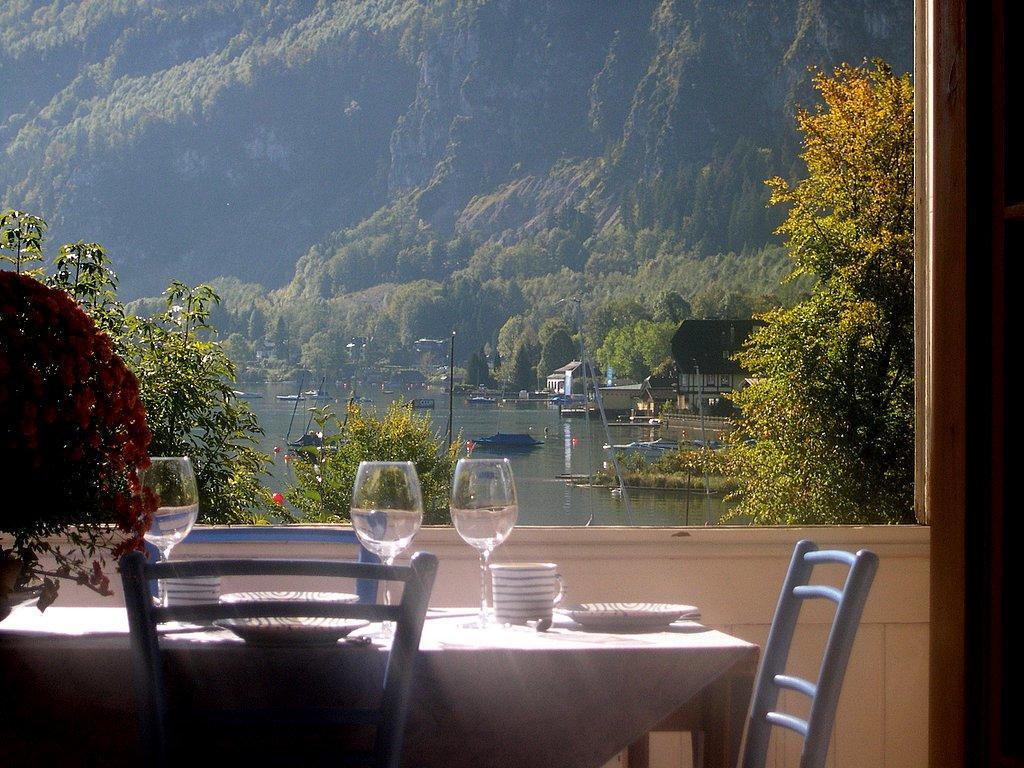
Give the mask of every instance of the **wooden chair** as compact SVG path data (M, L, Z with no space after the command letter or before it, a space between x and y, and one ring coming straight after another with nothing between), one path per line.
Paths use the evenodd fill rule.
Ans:
M170 739L163 658L156 627L169 621L192 622L230 618L317 617L396 621L396 628L380 688L379 706L369 709L334 708L301 713L272 711L222 713L231 717L215 722L266 723L272 730L274 723L301 721L302 725L372 726L375 730L372 750L331 756L334 765L358 764L381 768L395 768L399 765L414 664L437 567L437 557L427 553L417 553L408 567L338 561L225 559L149 563L141 552L125 554L120 564L130 628L132 660L143 748L149 761L161 766L169 764L168 753L174 742ZM404 584L399 605L290 601L257 601L156 607L150 592L150 580L168 578L195 578L212 576L308 576L400 582Z
M747 724L747 732L740 764L740 768L761 768L765 765L772 728L779 727L793 731L804 737L799 768L824 768L838 701L850 655L861 617L878 564L877 555L864 549L854 554L843 551L821 550L811 541L803 540L797 543L780 597L755 683ZM836 608L817 679L813 682L785 673L786 665L802 602L811 599L823 599L835 602ZM849 569L842 589L809 583L814 567L823 564L842 564ZM776 710L780 690L790 690L807 697L811 703L807 720Z

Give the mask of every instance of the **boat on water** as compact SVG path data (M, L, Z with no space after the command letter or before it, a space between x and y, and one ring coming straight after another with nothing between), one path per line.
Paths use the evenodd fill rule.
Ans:
M679 449L679 443L676 441L661 438L653 441L634 441L628 444L604 445L605 450L610 448L618 452L629 454L639 454L647 458L658 458L666 454Z
M700 439L688 440L688 444L697 448L709 448L712 450L719 450L724 446L716 439L712 439L706 442Z
M414 398L411 403L413 409L430 410L435 409L435 400L432 398Z
M261 399L265 396L261 393L247 392L239 390L233 390L233 393L236 398L246 400Z
M280 401L293 402L303 402L308 398L302 394L289 394L287 395L275 395L276 399Z
M323 439L320 435L309 432L296 439L287 443L290 448L319 448L323 446Z
M543 441L538 441L530 435L525 433L498 433L489 436L477 438L472 441L474 450L521 451L529 451L544 444Z
M312 389L306 391L301 394L308 398L319 399L328 397L325 391L321 389Z
M485 405L496 404L497 402L496 398L486 396L478 395L467 398L466 403L472 405Z

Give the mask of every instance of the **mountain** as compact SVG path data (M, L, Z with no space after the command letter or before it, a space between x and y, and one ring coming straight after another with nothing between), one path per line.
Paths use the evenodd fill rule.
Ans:
M795 108L813 102L809 69L881 56L902 72L913 65L911 0L488 0L328 2L324 0L198 0L185 4L168 0L54 0L0 5L0 187L4 204L37 212L51 222L51 243L69 238L101 241L112 251L127 296L154 295L173 277L193 282L227 275L279 291L279 300L326 300L416 279L443 283L459 272L479 282L513 280L525 306L535 301L525 281L563 272L594 277L636 273L643 263L639 233L658 233L657 253L685 253L701 277L674 272L682 289L713 278L723 258L745 275L755 268L780 214L766 209L765 177L798 174Z

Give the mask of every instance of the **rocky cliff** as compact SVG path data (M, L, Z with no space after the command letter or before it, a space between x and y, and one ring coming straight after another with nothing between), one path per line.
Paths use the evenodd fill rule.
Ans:
M881 56L903 71L911 66L912 2L892 0L632 0L487 0L427 3L204 0L187 5L155 0L123 5L91 0L62 0L53 4L12 4L0 9L0 187L4 204L32 209L51 219L54 237L98 239L112 248L128 293L157 293L171 276L194 281L226 273L270 286L318 280L316 293L403 279L405 274L439 279L468 263L472 249L492 241L508 245L568 220L591 234L612 227L670 229L688 246L709 254L753 248L768 240L774 219L765 210L764 177L793 174L797 146L792 117L796 104L810 102L808 67ZM335 259L361 221L399 202L411 205L427 242L460 241L437 257L394 254L363 261L356 280Z

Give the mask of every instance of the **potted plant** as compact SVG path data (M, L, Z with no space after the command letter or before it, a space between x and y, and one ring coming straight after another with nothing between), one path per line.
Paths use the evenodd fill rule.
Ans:
M135 375L116 354L112 342L68 294L22 274L0 270L0 491L6 499L0 506L0 620L21 595L37 593L41 611L56 598L60 579L70 579L103 594L111 594L104 564L130 550L140 548L152 514L152 499L141 494L138 472L148 465L149 433Z

